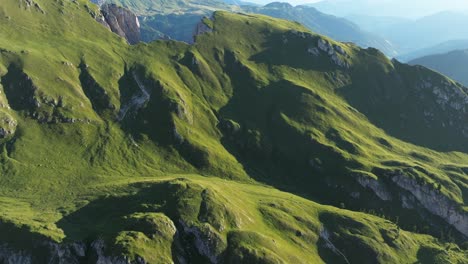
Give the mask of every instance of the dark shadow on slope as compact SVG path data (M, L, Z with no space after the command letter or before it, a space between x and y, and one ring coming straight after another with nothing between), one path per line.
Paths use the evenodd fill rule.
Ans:
M182 137L178 131L175 122L175 116L183 117L183 106L180 105L178 95L171 93L171 89L166 88L159 80L155 80L150 77L146 76L144 71L138 67L125 71L124 75L119 82L121 98L121 107L118 118L124 131L132 135L137 141L142 140L146 136L159 146L168 149L175 148L185 160L198 168L202 168L208 164L206 153L190 142Z
M394 60L393 64L395 69L387 70L381 65L371 65L365 70L357 68L351 73L353 84L340 88L339 93L354 107L364 114L372 123L386 131L390 135L405 141L439 151L457 151L468 152L468 144L466 128L468 116L463 110L464 98L468 98L468 89L449 83L443 76L421 67L415 67L398 63ZM464 88L465 95L461 92Z
M11 64L8 68L7 74L2 77L1 82L3 85L4 91L9 104L13 110L18 111L28 110L31 111L37 107L35 97L34 97L37 89L28 75L21 70L17 65Z
M335 191L326 187L337 178L346 180L347 167L354 167L358 165L344 159L342 155L333 148L322 144L315 139L313 135L306 131L301 131L301 127L294 127L293 120L301 120L317 126L326 125L321 116L328 111L324 99L306 88L300 87L284 80L264 86L259 86L252 71L235 58L234 54L226 51L224 61L226 65L225 71L231 76L237 76L231 79L234 89L234 95L226 106L221 109L218 114L222 119L218 127L223 133L222 143L228 151L237 158L252 177L258 180L289 191L307 196L321 197L321 201L328 203L339 204L340 199L346 199L342 191L343 197L339 194L329 195Z
M98 84L89 71L88 66L82 61L79 66L80 72L79 78L80 80L81 86L85 94L91 102L93 108L98 114L102 114L106 110L112 109L113 106L111 105L110 98L106 91L103 87Z

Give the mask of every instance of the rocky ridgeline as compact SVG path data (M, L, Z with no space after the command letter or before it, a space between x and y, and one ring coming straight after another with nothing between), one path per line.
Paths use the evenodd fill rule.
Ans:
M433 97L436 105L449 114L441 123L441 127L452 127L461 132L464 137L468 139L468 88L456 84L444 78L438 80L434 80L429 77L420 80L418 84L416 85L417 91L422 92L429 93L429 96ZM425 123L429 126L439 114L440 110L436 110L433 106L429 106L423 111ZM421 96L423 96L421 92Z
M450 110L450 109L466 113L468 112L468 88L462 86L456 85L452 82L446 79L442 79L439 81L428 78L420 81L421 82L417 85L418 90L431 90L436 99L437 104L441 106L445 110Z

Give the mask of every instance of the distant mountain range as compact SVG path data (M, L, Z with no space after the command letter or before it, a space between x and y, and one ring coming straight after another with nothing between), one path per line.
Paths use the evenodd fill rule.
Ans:
M468 49L468 39L461 39L459 40L452 40L441 43L437 45L422 49L412 52L400 55L397 58L401 61L406 62L417 59L422 57L447 53L451 51L461 50Z
M230 0L226 1L206 0L185 0L173 2L169 2L160 0L156 1L144 0L109 0L108 2L119 4L131 10L140 17L142 39L147 42L157 39L173 39L188 42L193 41L193 31L196 25L203 16L210 16L214 10L224 10L248 13L257 13L298 22L306 26L313 31L344 42L353 42L363 47L374 47L379 49L389 56L394 56L399 53L392 44L383 38L360 29L358 25L346 19L322 13L312 7L304 6L298 6L294 7L287 3L271 3L265 6L256 6L242 1Z
M364 15L355 14L351 15L345 16L346 20L347 19L358 25L361 29L366 31L375 33L380 34L393 26L405 23L409 23L413 21L411 19L394 16L378 16Z
M459 50L453 51L443 54L439 54L427 56L410 61L409 63L413 65L421 65L435 70L446 75L451 78L458 81L464 85L468 87L468 49L463 50Z
M386 17L400 17L415 18L427 16L447 9L448 6L461 6L462 0L383 0L376 0L372 1L368 0L324 0L319 2L310 4L309 5L317 8L321 11L327 13L339 16L360 15L367 15L372 14L373 16Z
M396 25L388 28L382 35L388 38L399 47L402 52L407 51L413 51L419 49L433 46L450 40L463 39L468 37L468 16L462 13L448 12L442 12L413 21Z
M421 52L421 54L426 55L428 51L419 51L421 50L430 49L448 51L450 50L444 50L452 46L457 49L458 45L463 45L458 40L468 39L468 15L460 12L441 12L424 17L414 20L391 18L385 18L370 16L349 16L348 18L366 30L381 36L390 41L397 47L401 54L406 54L405 57L410 57L414 58L414 56L407 56L413 52Z

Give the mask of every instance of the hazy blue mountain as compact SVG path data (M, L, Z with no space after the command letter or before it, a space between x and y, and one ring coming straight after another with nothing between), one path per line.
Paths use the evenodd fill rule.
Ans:
M383 17L360 15L353 15L346 17L358 25L363 29L385 38L392 42L400 52L398 58L407 61L415 58L437 53L442 53L457 49L463 49L467 47L464 40L468 38L468 29L466 26L468 23L468 14L461 12L450 12L446 11L437 13L417 19L409 19L394 17Z
M223 0L224 3L232 5L239 5L237 6L243 5L247 5L260 6L259 4L252 2L248 1L234 0Z
M354 14L344 17L347 19L358 25L361 29L378 34L390 27L393 26L404 23L411 22L412 20L407 18L395 16L377 16L365 15Z
M397 57L400 61L407 62L419 58L427 56L447 53L451 51L468 49L468 39L461 39L459 40L452 40L441 43L437 45L412 52L400 55Z
M449 53L427 56L410 61L409 63L413 65L422 65L442 73L455 80L458 81L468 87L468 50L455 50L457 51L447 52Z
M340 16L347 16L355 14L362 15L385 16L393 16L415 18L426 16L444 10L457 10L468 9L468 5L461 0L379 0L370 1L368 0L325 0L320 2L309 4L323 12Z
M433 46L451 40L464 39L468 37L468 15L463 13L451 12L442 12L413 21L392 26L383 31L382 35L389 39L396 45L398 45L402 52L410 52L416 50Z

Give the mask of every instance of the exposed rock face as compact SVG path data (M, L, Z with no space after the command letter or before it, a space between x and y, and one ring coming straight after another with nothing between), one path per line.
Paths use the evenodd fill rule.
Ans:
M381 181L359 175L354 175L358 183L363 187L371 189L375 195L383 201L389 201L394 200L393 198L398 197L402 208L410 209L417 208L423 208L432 214L440 217L462 234L468 237L468 214L462 210L460 205L451 200L440 191L433 188L432 186L419 183L417 180L407 175L398 172L388 171L379 174L382 176L388 178L390 182L387 184ZM391 192L388 184L397 187L396 192L394 187Z
M356 175L356 178L359 184L364 187L367 188L371 189L380 199L384 201L388 201L392 200L392 197L390 193L386 187L377 180L373 179L372 178L359 175Z
M466 236L468 236L468 214L460 210L458 205L436 190L426 185L419 185L416 180L401 174L397 174L392 177L392 181L398 185L401 188L409 192L431 213L441 217L448 223L454 227L459 231Z
M29 252L15 249L5 244L0 244L0 263L11 264L22 264L45 263L70 264L77 264L82 263L83 258L89 259L90 263L105 264L141 264L146 263L144 259L141 258L131 261L124 256L112 256L105 253L106 246L103 240L96 240L88 246L84 243L59 244L52 242L36 242L33 246L34 250L41 252L41 257L37 257Z
M4 118L0 118L0 139L3 138L7 137L14 134L16 130L17 125L17 121L13 119L13 118L9 116L5 116Z
M335 246L331 240L331 236L329 231L324 227L323 226L320 232L320 238L324 240L325 244L325 247L330 249L333 253L342 257L345 263L350 263L345 255Z
M48 261L44 263L58 263L79 264L81 258L86 256L86 245L83 243L61 244L50 242L38 242L32 246L44 254L40 259L33 256L30 252L17 250L4 244L0 244L0 263L13 264L22 264L39 263L43 261Z
M218 257L223 251L226 247L221 237L213 230L209 224L204 225L202 229L195 226L189 226L181 220L180 223L184 233L191 235L195 238L194 241L195 246L199 253L209 259L210 263L218 263Z
M139 21L137 16L129 10L118 6L114 4L105 4L101 6L101 11L103 15L104 21L99 21L103 24L105 22L112 31L120 36L124 37L130 44L135 44L140 42L140 26Z
M342 68L346 68L346 69L350 68L350 66L346 59L348 55L344 49L341 46L333 44L333 45L326 40L319 38L316 46L310 46L307 51L309 53L316 57L323 53L330 57L331 61L336 65Z
M196 37L205 33L208 33L213 31L213 29L208 26L205 22L205 21L201 20L196 26L193 36L193 41L195 41ZM204 18L207 19L209 18Z
M0 263L11 264L28 264L32 263L31 256L31 255L25 252L12 249L5 245L0 245Z
M149 91L145 86L138 76L135 72L132 72L132 75L141 93L136 94L131 98L129 102L121 107L118 118L119 121L123 120L129 110L136 112L150 99L150 95Z
M45 12L38 3L33 0L20 0L19 2L25 9L29 9L33 8L37 11L42 13L45 14Z

